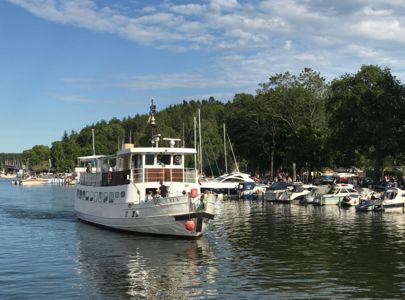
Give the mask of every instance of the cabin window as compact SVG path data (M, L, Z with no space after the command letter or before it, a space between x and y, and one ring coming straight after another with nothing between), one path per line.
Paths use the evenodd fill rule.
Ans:
M114 199L114 192L110 192L109 195L109 203L113 203Z
M173 164L176 165L181 165L182 163L182 159L181 155L174 155L173 158Z
M149 154L145 155L145 165L154 165L154 155L152 154Z
M124 198L125 196L125 191L121 191L121 197Z
M119 198L119 192L115 192L115 198Z
M108 200L108 192L104 192L104 197L103 201L105 204Z
M99 192L99 195L98 202L102 202L103 196L103 192Z
M137 169L142 167L142 159L141 155L138 154L134 156L133 155L132 162L133 160L132 164L133 168L137 168Z
M157 158L157 163L161 165L170 165L171 160L171 156L169 155L158 155Z

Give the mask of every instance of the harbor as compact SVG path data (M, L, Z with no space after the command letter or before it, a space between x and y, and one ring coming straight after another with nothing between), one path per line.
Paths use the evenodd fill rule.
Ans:
M402 265L405 255L402 249L405 242L405 215L401 213L357 213L354 207L342 208L336 205L315 206L311 205L291 205L267 201L219 200L216 204L217 213L203 236L197 240L155 237L113 231L91 225L77 220L73 208L75 187L56 185L32 186L12 186L8 180L0 179L0 236L3 242L0 251L2 289L0 295L2 299L19 298L42 299L47 296L69 299L97 298L102 299L242 299L287 299L330 298L337 299L360 298L402 298L405 286Z
M405 23L405 4L398 1L333 1L217 0L195 1L6 0L0 2L0 29L3 43L0 54L2 116L0 120L0 300L35 299L171 299L405 299L405 66L403 58Z

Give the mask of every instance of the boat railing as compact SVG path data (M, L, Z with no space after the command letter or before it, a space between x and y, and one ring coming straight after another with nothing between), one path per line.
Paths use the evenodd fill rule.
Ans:
M155 205L161 205L166 206L175 205L183 203L188 203L187 208L187 213L202 212L206 212L214 215L215 209L215 205L216 195L212 194L208 194L206 197L203 193L194 198L189 195L177 196L162 198L154 198L153 200Z
M137 168L132 170L133 172L132 178L134 183L155 182L163 181L166 182L178 182L195 183L197 176L197 170L189 168Z
M190 212L199 212L203 211L212 214L214 214L215 208L215 203L216 195L212 193L210 193L206 195L202 194L199 195L195 198L189 198L189 208Z
M91 173L81 172L80 175L79 180L79 184L89 186L101 186L102 184L102 174L100 173Z
M114 186L118 185L129 184L130 180L130 170L123 171L117 171L107 172L99 173L101 172L93 173L81 172L80 175L79 182L81 185L92 186Z

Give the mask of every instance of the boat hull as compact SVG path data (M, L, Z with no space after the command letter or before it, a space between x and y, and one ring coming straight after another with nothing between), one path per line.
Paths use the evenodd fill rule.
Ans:
M180 237L197 238L201 236L205 230L208 224L207 223L209 219L201 215L194 218L181 218L181 215L175 216L139 217L135 219L122 218L118 219L105 218L98 216L77 212L77 218L86 222L112 229L135 233L157 235L176 236ZM190 220L195 224L196 228L201 221L201 227L200 231L194 230L190 231L186 229L186 222Z
M121 192L117 192L118 195L125 191L126 197L119 197L110 202L110 199L96 198L92 195L117 193L109 191L118 189L116 188L103 187L93 188L79 185L75 200L75 209L78 219L91 223L114 229L145 234L177 236L182 237L196 238L202 235L207 227L208 221L214 217L215 202L214 194L201 208L201 204L199 196L193 199L186 195L182 196L162 198L158 198L148 202L141 202L137 203L133 202L133 196L134 192L131 186L120 186ZM83 189L83 193L79 192Z

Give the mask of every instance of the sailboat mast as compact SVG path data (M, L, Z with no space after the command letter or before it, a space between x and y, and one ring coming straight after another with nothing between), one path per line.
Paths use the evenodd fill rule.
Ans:
M95 156L95 147L94 134L94 130L92 127L92 144L93 152L93 156Z
M225 167L225 171L226 175L228 173L227 160L226 143L226 126L224 122L223 127L223 133L224 137L223 142L224 140L224 151Z
M229 136L230 135L227 135L230 146L231 151L235 164L237 173L238 171L239 173L239 169L238 165L233 149Z
M199 160L200 166L200 173L202 176L203 171L202 164L202 146L201 129L201 112L199 108L198 111L198 118L199 136L199 154L200 162Z

